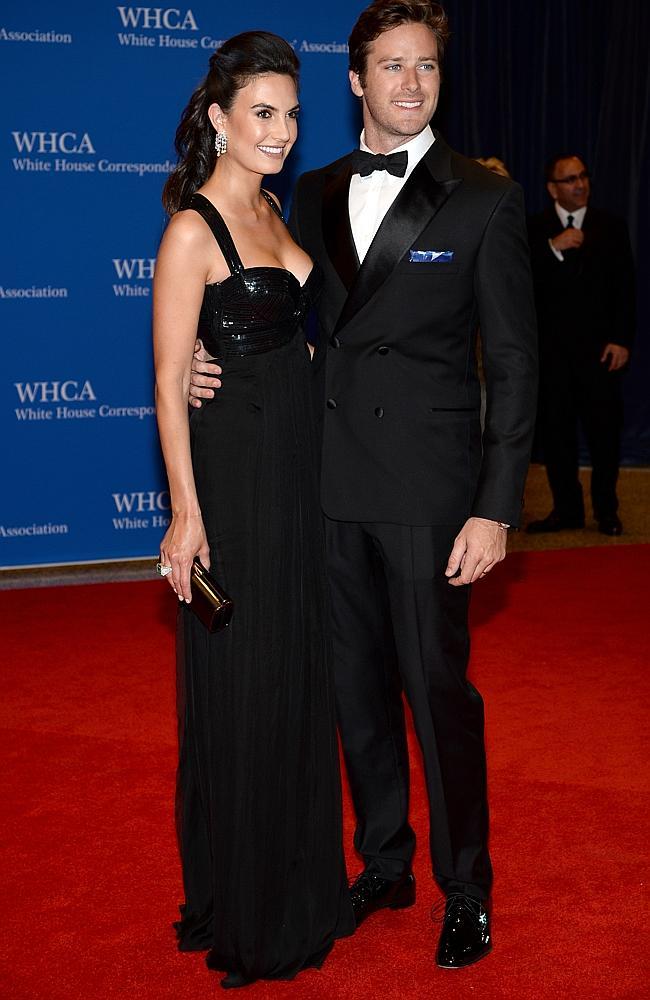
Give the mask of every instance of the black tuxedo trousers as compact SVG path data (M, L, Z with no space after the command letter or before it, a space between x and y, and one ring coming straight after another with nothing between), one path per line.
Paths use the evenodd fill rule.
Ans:
M556 357L541 358L540 399L540 418L545 463L555 511L567 522L583 520L585 515L583 495L579 475L579 422L583 429L592 462L591 497L593 511L597 521L615 516L618 508L616 488L620 457L620 440L623 423L623 402L620 372L609 372L597 355L577 354L564 347L561 363Z
M467 621L470 587L453 587L443 573L459 526L410 526L393 524L340 522L326 518L328 573L330 579L337 715L357 821L355 844L369 870L395 880L410 866L416 840L408 821L409 770L402 691L406 693L422 752L430 810L430 844L434 875L443 893L462 891L486 899L491 887L491 866L487 848L488 820L482 698L466 677L469 648Z

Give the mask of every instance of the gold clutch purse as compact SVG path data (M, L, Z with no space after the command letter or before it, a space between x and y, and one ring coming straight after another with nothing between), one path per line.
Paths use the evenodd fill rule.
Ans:
M214 633L226 627L230 622L234 606L232 600L205 568L197 557L193 561L190 578L192 598L189 607L210 632Z

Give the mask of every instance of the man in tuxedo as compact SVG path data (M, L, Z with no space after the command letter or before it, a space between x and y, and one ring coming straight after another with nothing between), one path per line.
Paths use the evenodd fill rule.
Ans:
M593 510L600 531L608 535L622 534L616 491L622 421L621 369L627 364L634 331L634 268L626 224L589 206L590 184L587 169L578 155L564 154L553 158L546 167L547 189L554 203L544 212L529 221L529 233L539 330L540 354L540 421L541 439L554 508L548 516L527 525L531 534L585 527L585 512L578 470L578 421L582 423L592 462L591 493Z
M375 0L360 16L350 36L350 83L363 108L362 148L298 179L290 223L295 238L324 270L324 286L319 305L320 342L313 363L321 383L323 434L321 498L325 521L339 727L357 818L355 845L366 865L351 890L357 925L378 909L409 907L416 896L411 864L415 843L408 817L409 773L402 690L408 698L424 760L431 819L430 844L434 875L447 900L436 962L444 967L460 967L481 959L491 948L488 903L491 885L482 699L467 678L469 588L505 557L507 526L518 524L534 420L536 385L536 335L522 196L518 186L452 151L428 125L438 102L441 58L448 33L444 10L428 0ZM487 389L485 429L482 436L475 344L480 325Z

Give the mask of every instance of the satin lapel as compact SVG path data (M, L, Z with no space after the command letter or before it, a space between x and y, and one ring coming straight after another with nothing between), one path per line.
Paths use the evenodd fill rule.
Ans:
M582 230L585 237L583 244L575 251L573 251L578 262L577 274L582 274L586 265L588 267L592 257L597 230L597 218L594 217L593 211L588 208L583 219Z
M329 256L347 291L349 291L355 281L359 268L359 262L350 227L348 201L351 170L349 166L345 166L327 182L323 190L322 205L322 229L325 245Z
M403 257L458 185L462 183L461 179L451 177L450 152L443 140L437 138L431 151L433 155L427 154L415 169L388 211L368 251L337 323L337 332L368 302L390 275L397 264ZM445 175L445 179L436 179Z
M549 238L552 238L562 231L562 223L554 207L550 206L546 211L546 229Z

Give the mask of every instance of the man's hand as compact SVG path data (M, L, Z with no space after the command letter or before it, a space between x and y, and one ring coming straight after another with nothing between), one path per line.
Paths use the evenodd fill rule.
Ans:
M223 373L219 365L209 361L210 356L203 346L201 340L197 339L195 345L190 379L189 396L189 404L196 408L200 408L202 404L201 400L213 398L215 389L221 387L221 381L217 376Z
M554 249L561 252L567 250L577 249L581 246L584 240L584 234L581 230L574 227L567 227L550 241Z
M608 343L605 347L601 359L601 363L608 363L608 371L615 371L623 367L629 359L630 353L628 349L621 345L613 343Z
M472 583L484 576L499 562L505 558L506 552L507 530L499 526L498 522L478 517L470 517L457 536L445 572L446 577L454 577L448 581L452 586L460 586ZM461 568L458 576L453 575Z

